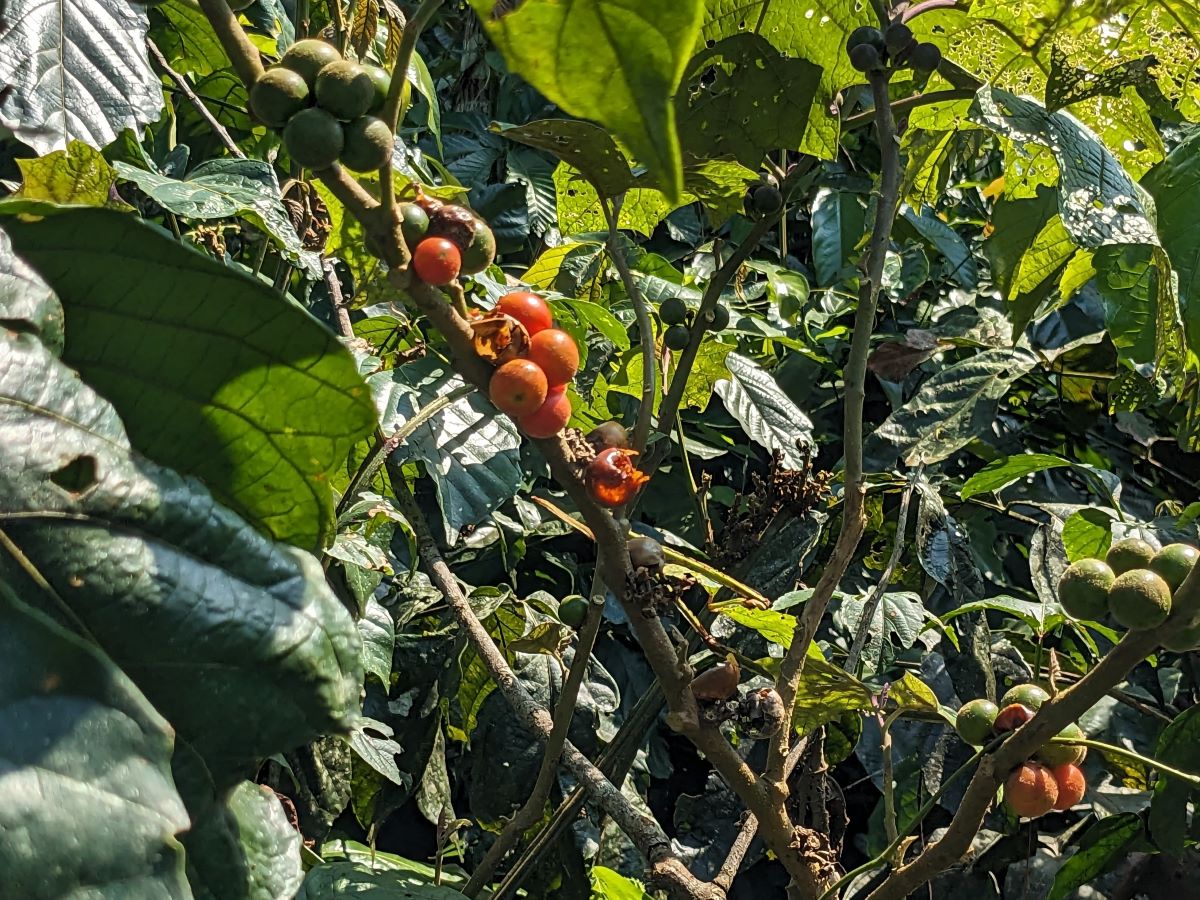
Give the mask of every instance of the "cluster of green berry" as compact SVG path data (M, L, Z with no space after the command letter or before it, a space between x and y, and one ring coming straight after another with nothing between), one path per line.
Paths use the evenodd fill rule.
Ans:
M272 129L282 129L284 143L294 163L316 170L326 169L337 162L358 173L382 168L391 158L395 138L389 125L375 114L383 109L392 79L384 69L344 59L335 46L318 39L304 39L290 46L277 65L265 71L250 88L249 105L256 118Z
M659 317L666 327L663 337L664 346L673 351L680 351L687 347L691 339L692 329L698 327L711 331L721 331L728 327L730 322L730 311L722 304L717 305L702 316L687 307L683 300L674 297L664 299L659 306Z
M1004 797L1006 805L1019 817L1037 817L1054 810L1067 810L1079 802L1086 790L1086 778L1079 767L1086 755L1086 746L1069 743L1086 739L1086 735L1076 723L1070 723L1058 734L1055 741L1044 744L1031 759L1016 767L1006 780ZM999 706L985 698L971 700L960 708L955 721L956 731L965 742L974 746L983 746L995 738L1010 734L1033 719L1036 712L1049 698L1049 694L1037 684L1018 684L1003 695Z
M928 74L936 70L942 59L941 51L936 45L926 42L917 42L910 28L902 22L894 21L884 30L869 26L858 27L848 38L846 48L851 63L856 70L864 73L881 71L889 64L897 68L909 67L920 73Z
M1200 610L1189 608L1179 589L1200 557L1200 550L1187 544L1175 543L1158 550L1141 538L1127 538L1113 543L1103 560L1091 558L1078 560L1065 570L1058 583L1059 600L1067 614L1079 619L1098 621L1110 616L1118 624L1130 630L1153 629L1164 623L1174 610L1182 616L1192 617ZM1200 646L1200 623L1186 623L1163 638L1163 647L1181 652Z

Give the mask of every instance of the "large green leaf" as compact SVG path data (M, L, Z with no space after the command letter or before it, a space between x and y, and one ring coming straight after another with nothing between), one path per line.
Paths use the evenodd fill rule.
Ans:
M106 146L126 127L137 129L157 120L163 106L163 92L157 75L151 70L145 50L148 22L143 4L86 0L7 0L2 9L4 27L0 29L0 84L7 88L0 95L0 123L40 154L63 148L73 138L98 148Z
M22 185L16 196L29 199L44 200L63 205L104 206L109 204L116 179L116 171L99 151L80 141L72 140L67 147L34 159L16 160L22 175Z
M242 217L263 230L282 248L290 261L305 269L310 278L319 279L321 275L317 255L304 249L281 200L279 183L272 166L260 160L230 158L206 161L196 166L182 181L117 161L116 169L122 179L136 183L141 190L165 209L189 219L202 220Z
M354 898L372 900L464 900L465 895L455 889L437 884L432 877L425 879L411 871L399 869L375 871L353 862L333 861L316 867L309 872L295 900L350 900Z
M327 585L319 563L308 553L268 540L212 498L199 482L161 467L134 452L115 411L30 334L0 331L0 486L5 532L102 648L131 677L221 782L241 767L325 733L347 730L357 710L362 675L358 635L353 622ZM24 578L9 555L0 553L0 572Z
M1153 196L1157 207L1159 234L1165 249L1178 276L1178 289L1189 348L1200 354L1200 230L1196 226L1196 212L1200 205L1200 131L1196 131L1146 176L1142 184Z
M717 381L713 388L730 413L739 422L749 438L773 453L778 452L785 466L794 469L804 468L808 450L813 446L814 440L811 421L780 388L772 376L755 362L737 353L728 353L723 360L731 378Z
M1011 298L1017 285L1019 271L1036 238L1052 217L1057 217L1057 191L1042 187L1035 197L1015 200L1001 199L995 203L991 216L992 233L983 241L982 249L990 263L993 282L1005 298Z
M1034 355L1021 349L994 349L987 350L943 370L927 380L909 402L891 414L868 439L864 450L868 467L875 471L886 470L902 459L906 466L942 461L992 427L997 404L1014 382L1034 368L1038 361Z
M64 339L64 316L62 307L54 293L37 272L15 254L7 233L0 229L0 326L25 330L33 330L47 346L57 353L61 353Z
M744 165L757 168L768 151L780 149L797 150L803 142L813 98L820 82L821 69L806 60L783 56L764 38L754 33L739 33L697 53L688 64L688 74L676 100L680 137L684 150L699 158L730 156Z
M1079 850L1064 863L1055 874L1053 884L1046 900L1065 900L1076 895L1076 890L1101 874L1112 869L1122 860L1126 858L1133 845L1144 834L1144 823L1136 813L1127 812L1097 820L1081 836Z
M18 600L8 584L0 580L0 836L0 894L23 900L58 900L67 896L190 898L184 875L182 848L174 835L188 827L188 818L170 775L172 731L127 678L101 652Z
M960 496L965 499L984 493L995 492L1030 474L1052 468L1071 465L1069 461L1052 454L1027 453L1003 458L993 461L968 479L960 491Z
M507 138L548 152L572 167L602 195L611 197L622 193L632 185L633 177L627 161L609 134L603 129L589 122L566 119L548 119L531 122L518 127L505 127L493 122L490 130Z
M564 162L556 167L553 177L556 190L556 202L559 218L559 228L565 234L584 234L608 231L601 198L586 176ZM656 227L674 208L662 191L652 187L635 187L625 192L618 216L618 227L650 236Z
M1135 363L1156 362L1165 369L1178 369L1184 356L1184 339L1178 301L1169 261L1161 247L1143 245L1104 246L1094 253L1095 284L1104 302L1106 327L1113 342L1123 357Z
M946 278L971 291L978 285L978 267L970 249L954 229L940 219L932 209L926 208L918 211L906 205L901 210L902 220L913 228L942 257Z
M854 258L857 245L863 238L866 220L866 212L861 195L853 192L821 188L812 205L812 252L817 284L830 287L842 280Z
M1192 791L1187 783L1159 774L1150 808L1149 825L1150 833L1159 849L1170 854L1183 852L1187 836L1188 820L1187 808ZM1154 756L1162 762L1188 772L1200 772L1200 707L1191 707L1178 716L1160 735Z
M1073 239L1081 247L1094 248L1109 244L1158 244L1157 234L1143 197L1119 162L1090 130L1069 114L1049 111L1035 102L994 87L986 86L979 90L971 109L971 119L1014 141L1042 145L1051 149L1060 170L1059 205L1062 222Z
M350 357L330 331L255 279L219 264L131 216L105 210L78 209L32 221L7 220L5 226L17 251L56 290L69 318L65 358L119 411L137 450L181 472L201 477L222 503L233 508L273 536L307 548L318 548L332 532L333 508L327 479L356 441L369 433L376 419L369 394Z
M511 70L521 76L569 114L594 121L610 130L654 173L668 198L679 199L683 187L682 166L672 102L699 29L702 0L526 0L510 12L494 16L492 0L471 0L482 22Z

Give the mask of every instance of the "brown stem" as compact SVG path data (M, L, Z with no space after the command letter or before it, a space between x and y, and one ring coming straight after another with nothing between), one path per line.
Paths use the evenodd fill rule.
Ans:
M209 22L239 77L248 89L262 75L263 69L259 52L239 23L236 14L230 8L226 0L199 0L199 5Z
M1045 703L1030 722L1016 731L993 753L983 757L945 834L939 841L928 846L912 862L897 868L866 900L901 900L962 857L976 834L1000 784L1014 768L1034 754L1041 746L1088 710L1156 647L1160 634L1154 631L1129 632L1081 681Z
M197 95L186 78L172 68L154 41L147 38L147 47L159 67L175 85L233 156L240 159L246 159L245 155L223 126L213 115Z
M472 875L463 892L469 898L474 898L489 883L496 868L525 832L542 818L546 801L557 774L560 758L573 716L578 695L602 621L602 613L606 588L598 575L593 577L591 600L585 620L579 632L574 656L554 712L552 730L548 739L534 787L527 801L506 825Z
M863 466L863 409L865 398L866 367L886 255L899 202L900 176L899 151L888 94L888 74L872 73L868 75L873 94L882 167L871 238L863 262L863 271L850 351L844 371L845 401L843 440L844 466L844 500L841 526L832 555L798 621L794 637L781 665L777 688L786 709L792 711L805 658L831 598L854 555L864 528L865 488ZM771 743L765 777L776 797L786 797L787 789L782 774L791 730L788 726Z
M642 391L641 402L632 435L632 448L640 454L644 452L648 440L653 414L654 397L657 390L657 372L653 325L645 299L634 280L623 251L619 244L618 216L623 196L610 201L601 200L608 227L608 250L634 308L639 331L639 338L642 357Z
M399 466L390 459L387 468L398 505L416 534L419 556L433 585L441 592L468 641L486 667L497 688L525 728L545 743L553 733L554 723L549 713L533 698L519 681L490 635L480 621L441 554ZM669 839L655 820L634 808L615 786L569 741L563 741L562 759L568 770L583 784L595 801L629 837L649 862L653 877L668 885L677 896L721 900L724 894L695 878L672 852Z

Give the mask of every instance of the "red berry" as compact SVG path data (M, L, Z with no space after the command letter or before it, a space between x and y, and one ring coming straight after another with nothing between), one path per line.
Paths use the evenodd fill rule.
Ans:
M511 416L518 417L533 413L539 409L547 398L548 387L545 375L537 365L525 359L515 359L505 363L496 369L489 382L489 397L497 408Z
M496 305L495 311L506 314L516 319L523 324L531 337L543 330L553 326L553 316L544 299L538 295L530 292L514 292L502 296Z
M561 329L545 328L532 336L525 358L536 363L545 373L550 386L554 387L566 384L575 376L579 366L579 355L577 345L572 337Z
M571 407L565 385L550 388L542 405L533 412L518 418L517 422L522 431L534 438L549 438L559 433L571 417Z
M433 285L445 285L454 281L460 272L461 264L461 255L457 246L447 239L438 237L424 238L416 247L412 260L412 267L417 276L424 282Z
M632 465L631 458L637 455L635 451L619 448L609 448L599 452L587 468L586 478L590 496L600 505L611 508L620 506L631 501L638 491L648 480L648 476Z

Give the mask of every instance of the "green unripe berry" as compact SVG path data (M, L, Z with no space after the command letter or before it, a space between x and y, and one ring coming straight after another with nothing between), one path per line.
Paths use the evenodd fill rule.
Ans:
M1077 765L1082 759L1086 752L1086 747L1081 746L1056 743L1046 743L1036 753L1037 758L1046 765L1051 767L1067 764ZM1078 724L1070 723L1060 731L1056 737L1062 739L1081 740L1087 737Z
M326 66L343 58L335 46L325 41L316 39L304 39L291 45L280 60L280 65L296 72L305 79L311 92L315 87L318 74Z
M1109 610L1115 620L1121 625L1132 630L1144 630L1154 628L1166 620L1171 610L1172 597L1170 588L1160 576L1147 569L1134 569L1117 576L1109 593Z
M974 746L982 746L991 739L994 722L999 711L997 705L984 698L970 701L962 706L958 712L955 722L955 729L963 741Z
M659 307L659 315L662 322L668 325L675 325L684 323L686 317L687 309L686 305L681 299L674 297L670 297L663 300Z
M1146 568L1156 554L1154 547L1144 540L1140 538L1133 537L1120 540L1113 543L1107 553L1105 560L1117 577L1129 571L1136 569Z
M346 121L351 121L366 114L375 97L375 87L370 77L361 65L347 60L338 60L324 67L317 76L315 92L318 105L337 118Z
M705 314L703 323L705 328L711 331L718 332L723 330L729 326L730 320L730 313L728 307L719 304Z
M356 172L366 172L376 170L388 164L394 147L394 137L388 125L381 119L371 116L363 116L344 126L344 146L340 159L345 167Z
M1074 618L1096 621L1102 619L1108 611L1108 595L1116 576L1107 563L1097 559L1080 559L1065 570L1058 583L1058 594L1059 600L1066 612Z
M287 68L277 67L266 71L254 82L249 93L249 105L254 116L270 128L283 128L291 117L309 105L310 93L308 85L299 74Z
M578 629L583 625L586 618L589 606L589 601L582 597L575 596L564 599L560 604L558 610L558 617L563 624L573 629Z
M332 166L338 159L344 147L344 134L341 124L328 112L319 108L309 108L298 113L289 120L283 132L284 143L293 161L310 169L321 170Z
M872 26L860 26L849 35L846 46L847 52L852 52L856 46L871 46L881 53L885 50L886 46L883 33L877 28Z
M666 347L673 351L681 351L687 347L691 338L691 333L687 326L680 324L675 324L666 329L663 340Z
M749 196L749 206L752 213L759 217L777 214L783 207L783 195L777 187L769 184L760 184L751 189Z
M849 58L852 65L859 72L868 73L879 69L883 61L880 52L873 46L869 44L860 44L850 49Z
M1014 704L1020 704L1036 712L1049 698L1049 693L1036 684L1025 683L1014 686L1005 693L999 703L1002 708Z
M410 248L414 248L419 241L428 231L429 218L426 212L416 203L407 202L399 204L403 237Z
M1180 587L1200 557L1200 551L1195 547L1181 543L1172 543L1161 550L1149 561L1148 568L1163 578L1174 593Z
M1162 646L1166 649L1174 652L1183 653L1200 648L1200 622L1190 625L1184 626L1165 636L1162 641Z
M926 73L931 73L937 69L942 60L942 53L936 45L929 43L920 43L913 50L908 62L915 71Z
M363 67L373 84L375 93L373 102L369 110L370 113L377 114L384 106L391 86L391 77L387 70L375 65L364 65Z
M908 49L913 42L913 34L909 26L901 22L893 22L883 33L885 47L890 56L894 56Z

